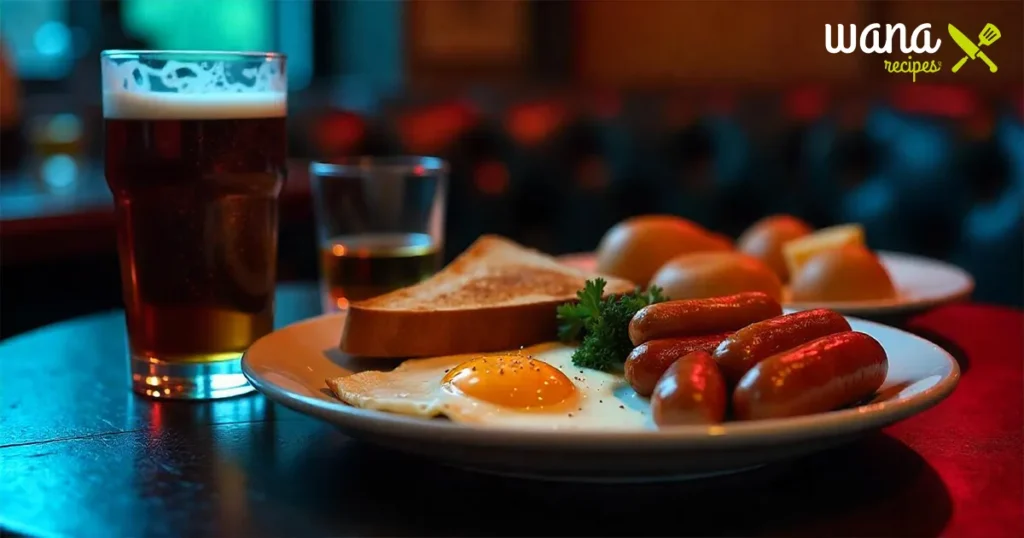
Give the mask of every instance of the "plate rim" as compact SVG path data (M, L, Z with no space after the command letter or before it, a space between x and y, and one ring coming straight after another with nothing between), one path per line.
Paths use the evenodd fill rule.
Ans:
M251 364L250 352L275 334L303 325L335 323L340 328L345 314L341 312L322 315L291 323L257 340L242 356L242 372L256 390L273 401L301 413L313 416L334 424L362 432L387 433L403 438L428 437L464 445L584 451L633 450L640 446L647 450L679 449L742 448L773 445L801 440L811 440L875 430L930 409L948 397L959 383L961 372L956 359L935 343L903 330L867 320L846 316L852 321L895 331L934 349L948 364L949 372L934 385L894 405L866 404L858 407L799 417L732 423L716 426L681 426L656 430L630 431L608 430L536 430L494 426L477 427L440 420L429 420L350 406L339 401L333 402L296 393L261 377ZM880 406L867 412L863 409Z
M975 290L976 282L972 275L964 269L954 264L945 261L909 253L885 250L877 250L877 254L883 259L895 260L899 263L917 263L934 267L955 274L963 281L959 289L944 294L918 298L913 300L883 300L832 302L784 302L783 307L805 310L820 308L828 308L844 314L857 315L896 314L924 310L945 304L957 302L969 299ZM597 254L593 252L577 252L556 256L559 261L572 263L594 259Z

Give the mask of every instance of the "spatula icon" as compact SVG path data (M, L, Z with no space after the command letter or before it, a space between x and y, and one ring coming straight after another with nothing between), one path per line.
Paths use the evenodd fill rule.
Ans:
M970 39L951 24L948 25L948 29L951 36L958 45L967 54L952 68L952 72L956 73L963 65L969 59L979 58L988 65L992 73L996 72L998 68L979 48L981 46L989 46L1001 37L1001 32L994 24L988 23L982 30L979 36L979 44L975 45Z

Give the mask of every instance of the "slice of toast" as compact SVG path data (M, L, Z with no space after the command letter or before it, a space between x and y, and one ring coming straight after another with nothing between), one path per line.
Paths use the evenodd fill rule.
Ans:
M341 350L351 355L369 357L418 357L509 350L556 339L556 306L576 299L576 292L583 288L586 281L600 276L606 280L605 293L609 295L631 292L636 288L633 283L622 279L585 272L562 264L554 258L501 237L483 235L440 272L418 284L349 305L341 341Z

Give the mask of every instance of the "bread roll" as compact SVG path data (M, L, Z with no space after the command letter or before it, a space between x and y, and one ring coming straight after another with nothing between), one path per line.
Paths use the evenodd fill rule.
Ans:
M737 242L737 250L758 258L774 271L782 282L788 282L790 277L783 251L783 245L787 242L811 234L813 230L811 226L798 218L787 215L773 215L760 220L745 231L739 238Z
M706 252L683 255L673 258L655 274L650 283L662 288L666 296L674 300L717 297L744 292L757 291L763 292L777 301L782 302L782 284L774 272L765 264L756 258L739 252Z
M819 252L807 260L793 276L790 288L792 301L797 302L840 302L890 299L896 297L896 291L889 274L876 255L863 246L857 245L848 245L840 248Z
M597 268L598 272L620 277L642 285L648 284L655 272L670 259L681 254L705 251L729 251L732 247L730 241L722 235L714 234L688 220L673 216L649 215L635 217L622 221L610 229L601 240L597 249Z

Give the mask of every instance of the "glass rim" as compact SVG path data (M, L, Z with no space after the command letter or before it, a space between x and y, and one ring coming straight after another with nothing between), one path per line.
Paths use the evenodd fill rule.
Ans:
M288 57L284 53L276 52L204 50L153 50L131 49L107 49L100 52L101 59L166 59L181 58L195 61L224 59L229 60L254 60L259 59L270 60L284 60Z
M309 166L310 176L329 177L352 175L354 173L382 170L394 173L413 169L417 167L423 167L423 172L447 173L449 168L447 162L443 158L432 156L402 155L398 156L358 156L324 160L312 160Z

